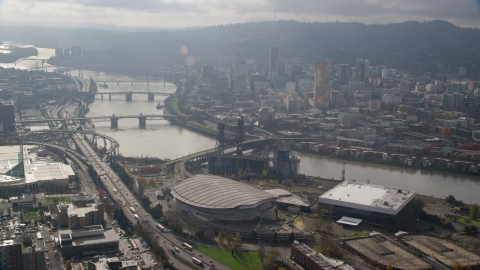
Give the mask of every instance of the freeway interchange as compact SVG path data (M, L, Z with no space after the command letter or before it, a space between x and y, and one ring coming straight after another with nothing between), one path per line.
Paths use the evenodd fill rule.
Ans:
M100 177L103 185L114 202L121 202L124 212L130 221L134 224L140 222L150 227L153 231L157 233L161 245L167 252L170 262L174 263L174 266L180 269L192 269L183 264L168 252L173 249L178 251L175 253L184 260L191 262L193 255L202 262L205 267L219 269L230 269L229 268L196 251L191 252L181 248L183 241L179 240L175 235L167 232L160 232L156 227L156 222L141 205L108 164L98 156L81 134L77 133L73 133L71 137L78 149L82 153L84 158L79 157L73 150L58 146L54 146L58 149L69 153L73 160L78 163L82 163L82 159L86 163L91 165L95 171ZM71 100L67 100L59 110L60 114L66 117L74 117L73 112L76 108L75 103ZM94 192L95 186L91 181L87 181L85 176L86 170L85 165L78 164L84 176L81 183L84 189L88 192ZM179 162L181 166L176 166L179 171L179 180L183 179L187 173L184 168L184 163L187 159L186 158ZM135 208L138 216L138 220L134 217L132 212L130 211L130 207ZM68 129L69 121L63 126ZM74 123L73 118L70 124ZM53 118L58 115L56 113Z

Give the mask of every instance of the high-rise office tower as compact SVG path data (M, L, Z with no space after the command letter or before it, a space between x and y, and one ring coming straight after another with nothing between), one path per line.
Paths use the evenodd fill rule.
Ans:
M62 59L64 56L64 50L62 48L58 48L56 49L55 50L55 59Z
M315 77L314 92L314 108L323 109L329 109L329 86L330 64L327 62L316 63Z
M363 59L364 58L357 58L356 62L355 79L358 81L363 81L365 74L365 63Z
M367 73L368 68L370 67L369 61L367 58L364 63L364 78L368 78Z
M23 269L22 256L22 248L20 243L15 240L7 239L9 240L0 240L0 269L5 270L14 270Z
M269 78L272 79L274 74L276 74L278 71L278 65L279 51L279 47L271 47L270 49L270 53L269 72Z
M340 85L347 85L349 83L348 64L340 64L339 69L339 81Z
M3 101L0 106L0 108L2 111L1 116L2 114L2 118L1 120L3 124L3 131L6 132L14 132L15 130L15 106L13 101Z
M235 66L235 90L237 94L244 94L246 90L247 84L247 78L248 68L247 64L242 63L244 64L239 64Z
M240 52L238 52L235 58L235 63L236 65L241 64L244 62L242 55L241 56Z
M293 66L292 69L292 76L291 80L294 81L296 80L296 76L302 74L302 71L303 67L301 66Z
M214 76L214 69L212 65L207 65L209 64L205 65L204 65L202 69L202 77L205 78L213 78Z
M82 57L82 51L80 46L72 46L71 49L71 58L74 59L81 59Z
M43 249L41 249L33 247L27 247L29 248L25 248L25 250L22 255L23 261L23 270L45 270L47 269L45 261L45 253Z

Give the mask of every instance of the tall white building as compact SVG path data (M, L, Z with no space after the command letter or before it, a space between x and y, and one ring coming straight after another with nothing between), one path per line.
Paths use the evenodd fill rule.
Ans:
M396 76L396 69L383 69L382 72L382 78L392 78Z

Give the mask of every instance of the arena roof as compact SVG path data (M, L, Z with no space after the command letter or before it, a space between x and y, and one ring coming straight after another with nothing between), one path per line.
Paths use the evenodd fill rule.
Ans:
M415 191L369 184L352 181L344 181L319 197L319 203L321 203L354 208L394 215L398 213L409 201L415 197Z
M183 181L183 182L172 188L172 193L175 198L187 204L197 207L204 208L227 209L240 208L238 209L255 207L257 205L266 201L273 201L277 199L277 197L264 191L239 182L218 176L208 175L198 175Z

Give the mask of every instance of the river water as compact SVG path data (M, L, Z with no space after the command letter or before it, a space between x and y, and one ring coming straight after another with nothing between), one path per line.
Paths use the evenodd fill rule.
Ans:
M300 158L300 172L308 175L339 179L345 162L346 179L354 179L358 181L407 189L415 190L420 194L442 198L451 194L457 198L469 202L480 204L480 180L475 176L446 172L441 172L426 170L417 170L385 165L351 161L347 161L298 152L294 153ZM164 120L157 120L147 121L146 129L139 129L138 119L119 119L119 130L110 130L110 123L95 123L96 132L113 137L120 143L120 154L127 156L150 156L171 159L216 146L214 139L171 124ZM90 106L88 116L111 115L163 114L162 110L156 110L157 103L163 101L166 97L155 97L155 102L148 102L146 95L133 95L133 102L126 102L124 96L112 96L112 101L107 100L109 95L105 95L103 101L99 95ZM134 83L133 86L128 82L118 84L109 82L109 89L98 88L98 92L129 91L156 91L170 93L175 92L175 86L168 82L164 88L163 82L151 82L148 87L146 83ZM130 80L133 78L127 76L101 73L97 76L94 71L83 70L84 77L100 81L105 80ZM17 68L27 69L36 68L35 60L26 60L17 62ZM39 55L34 59L46 59L54 54L54 49L39 49ZM13 63L5 63L0 65L6 67L12 67ZM78 75L78 71L73 70L71 74L74 76ZM53 71L54 67L47 67L48 71Z

